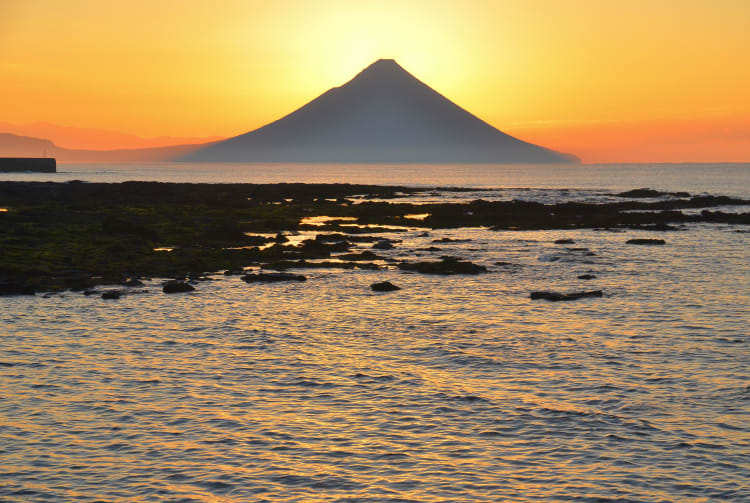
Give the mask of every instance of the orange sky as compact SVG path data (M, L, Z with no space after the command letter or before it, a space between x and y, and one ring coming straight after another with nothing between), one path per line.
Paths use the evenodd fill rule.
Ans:
M0 0L0 122L15 124L46 122L72 127L110 130L146 137L195 137L230 136L253 129L288 113L333 86L340 85L377 58L395 58L402 66L453 101L503 130L527 140L579 155L586 162L651 161L750 161L750 3L746 0L675 0L612 2L598 0L378 1L201 1L133 0L126 2L27 0ZM104 148L92 133L89 148Z

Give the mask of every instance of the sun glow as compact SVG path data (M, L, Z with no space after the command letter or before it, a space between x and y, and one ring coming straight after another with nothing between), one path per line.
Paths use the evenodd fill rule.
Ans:
M678 1L614 3L583 0L574 9L554 0L496 2L477 0L458 5L454 2L413 0L409 2L291 1L270 2L227 0L213 6L194 0L175 3L138 0L124 4L83 0L72 4L41 0L0 3L0 104L5 122L16 124L39 122L113 130L145 136L230 136L254 129L286 114L330 88L344 83L377 58L393 58L412 74L463 107L501 129L523 131L526 139L549 138L553 122L560 136L578 124L600 124L585 151L596 150L595 159L607 159L610 144L641 144L650 135L633 126L623 140L621 128L610 132L607 124L649 121L685 121L697 127L680 127L679 141L663 153L669 158L698 140L694 133L705 121L750 124L750 66L739 64L750 50L745 20L750 18L750 2L683 3ZM750 158L748 142L726 136L720 142L704 143L709 156L733 151L733 157Z

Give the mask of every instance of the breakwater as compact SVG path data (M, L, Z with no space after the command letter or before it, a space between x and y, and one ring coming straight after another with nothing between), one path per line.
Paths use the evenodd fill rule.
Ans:
M56 158L10 158L0 157L0 172L35 172L52 173L56 172Z

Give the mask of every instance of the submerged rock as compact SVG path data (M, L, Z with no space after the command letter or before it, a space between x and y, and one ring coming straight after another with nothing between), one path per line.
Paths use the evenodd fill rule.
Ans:
M371 284L370 287L373 291L380 292L387 292L391 291L400 290L401 288L387 281L379 282Z
M587 280L594 279L598 276L591 274L582 274L577 277L578 279Z
M666 240L660 239L638 238L634 239L626 240L626 244L643 245L664 245Z
M542 299L550 301L570 301L588 297L603 297L603 292L599 289L594 291L587 291L567 293L566 294L558 292L548 291L537 291L531 292L530 297L533 300Z
M175 293L179 293L193 291L196 289L191 285L183 281L169 281L163 285L163 292L168 294Z
M554 244L575 244L575 241L572 239L559 239L554 241Z
M473 275L487 272L486 267L467 261L462 261L455 257L443 257L440 262L405 262L398 264L399 269L409 271L413 271L428 274L450 275L457 274L468 274Z
M118 299L122 296L122 292L119 290L108 290L102 292L101 297L103 299Z
M259 273L257 274L249 274L242 276L242 280L248 283L263 282L273 282L294 281L303 282L308 279L303 275L299 275L290 273Z

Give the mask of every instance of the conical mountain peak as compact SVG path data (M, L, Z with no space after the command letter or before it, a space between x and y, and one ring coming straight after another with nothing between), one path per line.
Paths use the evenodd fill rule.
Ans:
M285 117L253 131L222 141L190 154L181 160L212 162L320 162L375 163L546 163L575 162L574 158L523 141L503 133L455 104L413 76L392 59L378 59L343 85L331 89Z
M396 83L400 82L403 83L411 80L419 82L418 80L397 63L394 59L378 59L361 71L346 84L364 81L374 81L381 84L385 84L391 82Z

